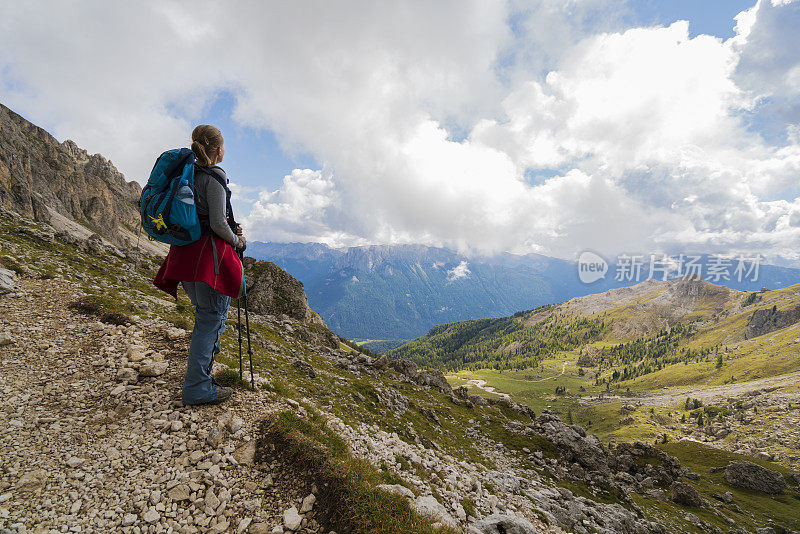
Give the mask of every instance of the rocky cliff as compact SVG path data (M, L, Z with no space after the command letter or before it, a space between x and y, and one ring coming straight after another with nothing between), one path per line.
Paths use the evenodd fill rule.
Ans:
M137 204L142 189L136 181L128 182L109 160L98 154L90 155L69 139L60 144L52 135L0 104L0 205L25 217L49 224L57 231L66 231L78 237L87 238L94 232L121 248L132 248L139 242L140 246L154 252L164 248L150 246L145 237L136 235L139 224Z
M247 282L247 290L248 304L253 311L260 314L278 316L285 315L295 320L305 323L325 325L319 315L310 308L307 299L302 283L297 280L290 274L274 264L266 261L258 261L246 256L243 263Z
M778 310L774 307L757 310L755 311L746 327L745 334L747 339L763 335L796 323L800 320L800 305L792 308L784 310Z

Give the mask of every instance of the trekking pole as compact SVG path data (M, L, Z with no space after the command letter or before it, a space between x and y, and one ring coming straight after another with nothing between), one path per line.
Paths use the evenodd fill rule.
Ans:
M237 321L238 343L239 367L239 373L240 381L244 380L243 379L243 373L242 350L242 335L241 328L242 330L241 317L241 295L237 300ZM243 276L243 286L244 284L244 274Z
M246 281L244 277L244 265L243 267L243 298L245 313L245 320L247 335L247 348L249 360L249 366L251 378L251 385L253 390L255 390L255 385L253 367L250 330L249 327L249 316L247 300L246 285ZM243 264L243 250L239 254Z

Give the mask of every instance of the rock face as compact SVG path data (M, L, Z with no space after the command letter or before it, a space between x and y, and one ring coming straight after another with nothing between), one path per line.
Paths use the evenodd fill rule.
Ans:
M576 425L569 426L564 424L557 416L545 411L534 421L532 428L535 432L547 436L560 451L565 460L578 463L589 471L595 471L607 476L611 472L608 463L608 453L603 445L595 435L587 436L583 428Z
M302 284L288 273L271 262L259 261L246 257L244 263L247 286L247 299L250 310L258 314L279 316L284 315L301 322L318 324L324 326L324 322L309 306Z
M493 514L471 525L467 531L468 534L538 534L537 530L528 520L514 516L498 514Z
M90 155L70 140L60 143L47 132L0 104L0 205L16 212L25 217L58 226L57 220L71 219L93 229L115 244L128 246L136 243L136 236L123 227L135 228L140 224L136 206L141 194L141 187L136 181L128 182L112 163L99 154Z
M782 474L762 467L754 463L753 462L731 462L726 466L724 474L725 479L729 484L740 487L769 494L778 494L782 492L787 484Z
M389 367L399 373L409 378L414 378L418 374L419 370L417 365L413 362L409 360L403 359L398 359L396 360L391 360L389 363Z
M791 325L800 321L800 305L794 308L786 310L778 310L774 307L757 310L754 313L746 327L745 336L748 339L769 333L775 330Z

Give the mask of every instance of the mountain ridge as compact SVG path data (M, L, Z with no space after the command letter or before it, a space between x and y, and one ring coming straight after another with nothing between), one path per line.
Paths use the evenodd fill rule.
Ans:
M376 245L335 249L319 243L271 243L253 242L248 253L257 258L272 261L292 273L304 284L310 303L325 321L348 338L363 340L411 339L423 335L435 325L462 320L505 316L541 305L562 302L577 296L601 293L610 289L635 285L637 281L616 280L613 274L589 285L579 281L576 263L536 254L516 255L507 253L492 257L466 256L444 248L419 245ZM731 279L723 282L734 289L754 291L765 285L774 289L800 282L800 270L762 265L756 281ZM616 263L609 264L609 273L615 272ZM705 263L709 255L699 255Z

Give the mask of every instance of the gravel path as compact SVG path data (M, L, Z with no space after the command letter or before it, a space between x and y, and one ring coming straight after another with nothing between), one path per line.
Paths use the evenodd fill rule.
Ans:
M141 321L129 327L108 325L77 313L66 306L80 296L80 290L63 280L21 280L16 293L0 296L0 406L4 422L0 429L0 530L46 532L283 532L284 512L294 506L300 510L302 500L313 490L268 453L264 461L254 465L256 426L265 413L283 406L266 402L258 393L238 392L233 400L221 406L184 408L179 399L189 333L158 321ZM296 532L320 532L312 510L297 518Z
M604 396L600 399L594 398L583 398L582 401L588 404L599 404L615 402L637 402L642 404L665 407L683 403L687 397L696 398L707 404L713 404L731 398L749 394L756 391L776 389L800 383L800 371L790 374L744 382L715 386L690 386L673 389L659 393L652 393L626 396L622 395Z

